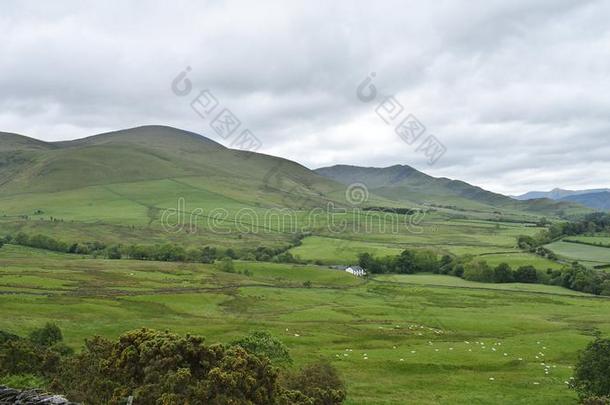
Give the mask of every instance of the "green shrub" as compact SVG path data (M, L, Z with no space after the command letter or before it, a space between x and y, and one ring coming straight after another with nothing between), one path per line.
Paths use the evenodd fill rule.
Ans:
M592 342L579 354L579 358L574 370L574 376L573 387L582 399L593 396L610 396L610 339L602 339L598 337Z
M286 364L291 364L292 360L289 354L287 347L279 340L274 337L267 331L254 331L248 335L231 343L234 346L239 346L253 354L261 356L265 356L275 363Z

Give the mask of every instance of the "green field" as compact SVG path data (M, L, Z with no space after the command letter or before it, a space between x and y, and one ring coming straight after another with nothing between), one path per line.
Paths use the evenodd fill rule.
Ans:
M589 294L571 290L561 287L539 284L515 283L483 283L470 281L452 276L441 275L420 273L421 274L403 275L380 275L375 277L376 281L416 285L422 285L438 287L445 286L445 287L464 288L486 290L495 290L521 292L526 292L543 293L557 295L585 296L590 297Z
M576 243L572 243L564 241L558 241L545 246L559 256L561 258L571 261L578 261L586 265L592 266L597 265L610 264L610 248L599 247Z
M574 236L569 236L564 239L571 241L573 240L595 245L601 245L610 246L610 236L591 236L578 235Z
M489 254L481 255L480 259L485 260L490 265L494 267L501 263L507 263L514 269L523 266L531 265L540 270L555 269L559 269L563 266L561 264L531 253L517 252L512 253L507 253Z
M577 352L591 340L593 331L610 332L610 301L551 286L510 284L494 285L469 282L453 277L432 275L382 276L366 281L342 272L322 267L243 262L236 262L237 270L251 270L252 276L219 272L213 265L102 260L52 253L5 244L0 251L0 306L2 313L0 329L23 334L49 320L59 323L70 346L79 347L85 338L95 334L114 337L125 331L143 326L204 335L208 342L228 342L252 329L267 328L287 344L298 365L315 358L328 359L341 371L348 385L348 404L450 403L455 404L572 404L576 398L565 383L571 375ZM543 363L549 366L549 375L545 374ZM306 280L313 284L309 289L303 285Z
M290 252L302 259L319 261L325 264L341 264L348 265L356 263L358 254L366 252L379 256L398 255L404 248L401 249L400 245L396 245L377 243L369 243L361 241L324 237L313 236L307 238L303 241L302 245L291 249Z

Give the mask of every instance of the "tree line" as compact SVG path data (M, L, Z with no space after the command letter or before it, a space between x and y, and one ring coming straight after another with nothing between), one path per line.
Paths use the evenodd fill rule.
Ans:
M254 261L268 261L282 263L300 263L299 258L292 255L288 250L301 244L303 235L295 235L286 246L274 248L262 246L256 248L239 251L229 248L222 250L212 246L205 246L197 248L185 248L179 245L170 243L149 245L137 244L124 245L120 244L114 244L108 245L101 242L86 242L68 243L42 234L30 235L20 232L14 236L8 235L0 240L0 248L4 243L8 243L64 253L88 255L110 259L126 259L160 261L179 262L213 263L217 260L227 257L233 259L238 259Z
M552 242L567 236L572 236L588 234L603 233L610 233L610 214L599 212L585 215L582 219L568 222L558 222L550 224L546 221L544 221L548 227L534 236L520 236L518 239L518 244L520 248L528 250L536 249L541 246Z
M491 283L534 283L560 286L573 290L598 295L610 296L610 274L599 270L589 269L575 262L564 266L560 269L538 269L531 265L520 266L514 269L507 263L501 263L494 267L479 257L471 255L464 255L460 256L446 255L439 256L436 252L428 249L405 249L400 255L394 256L376 257L368 253L360 253L358 262L360 266L366 269L368 273L377 274L389 273L402 274L429 273L450 275L473 281Z

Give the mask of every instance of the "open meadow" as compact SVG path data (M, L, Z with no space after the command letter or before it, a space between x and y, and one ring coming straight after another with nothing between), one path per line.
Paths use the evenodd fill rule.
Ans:
M569 261L578 261L585 265L592 266L601 266L610 264L610 248L594 246L580 243L574 243L562 240L547 245L546 247L555 253L560 258Z
M469 404L509 403L514 404L572 404L576 395L567 386L578 351L591 340L594 331L610 332L610 300L551 286L509 284L503 285L468 282L454 277L433 275L381 276L366 280L324 267L235 261L235 273L221 272L213 265L122 260L105 260L55 253L5 244L0 251L0 307L2 311L0 329L22 334L49 321L56 322L62 329L68 344L77 349L86 338L96 334L115 337L127 330L143 327L204 335L208 342L228 342L252 330L267 329L286 343L297 365L317 358L329 360L339 369L348 384L348 404L440 403Z

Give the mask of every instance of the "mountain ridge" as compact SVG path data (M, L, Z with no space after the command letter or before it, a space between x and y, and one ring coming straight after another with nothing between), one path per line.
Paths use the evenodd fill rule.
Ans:
M436 178L407 165L398 164L383 168L340 165L312 170L298 163L279 157L252 152L230 149L200 134L162 125L147 125L103 133L70 141L46 142L16 134L0 135L0 196L24 192L57 192L91 186L139 181L192 177L201 177L206 184L212 182L216 191L222 191L221 181L233 183L248 182L246 188L257 187L271 193L287 194L303 193L298 199L311 199L320 202L332 199L345 202L344 186L354 183L365 183L372 193L369 205L403 206L410 207L422 204L450 209L482 211L494 214L501 210L530 212L530 214L562 216L565 210L578 210L580 206L570 202L553 202L549 200L521 202L468 183L443 177ZM259 198L266 199L265 193Z
M519 195L513 196L511 197L520 200L525 200L541 198L547 198L555 200L559 200L568 196L586 194L604 192L610 192L610 189L606 188L595 189L573 190L564 189L560 188L555 188L549 191L532 191Z
M370 191L387 198L407 200L417 204L422 204L454 206L465 206L475 209L491 209L498 208L516 210L525 210L531 212L540 213L544 212L562 215L564 210L576 210L580 207L571 202L555 202L547 199L535 200L531 202L515 200L508 196L491 192L480 187L460 180L456 180L443 177L436 178L419 171L408 165L395 165L384 168L364 167L349 165L334 165L315 169L317 173L347 185L357 182L365 184ZM446 201L446 204L436 202L431 204L431 197L438 201Z

